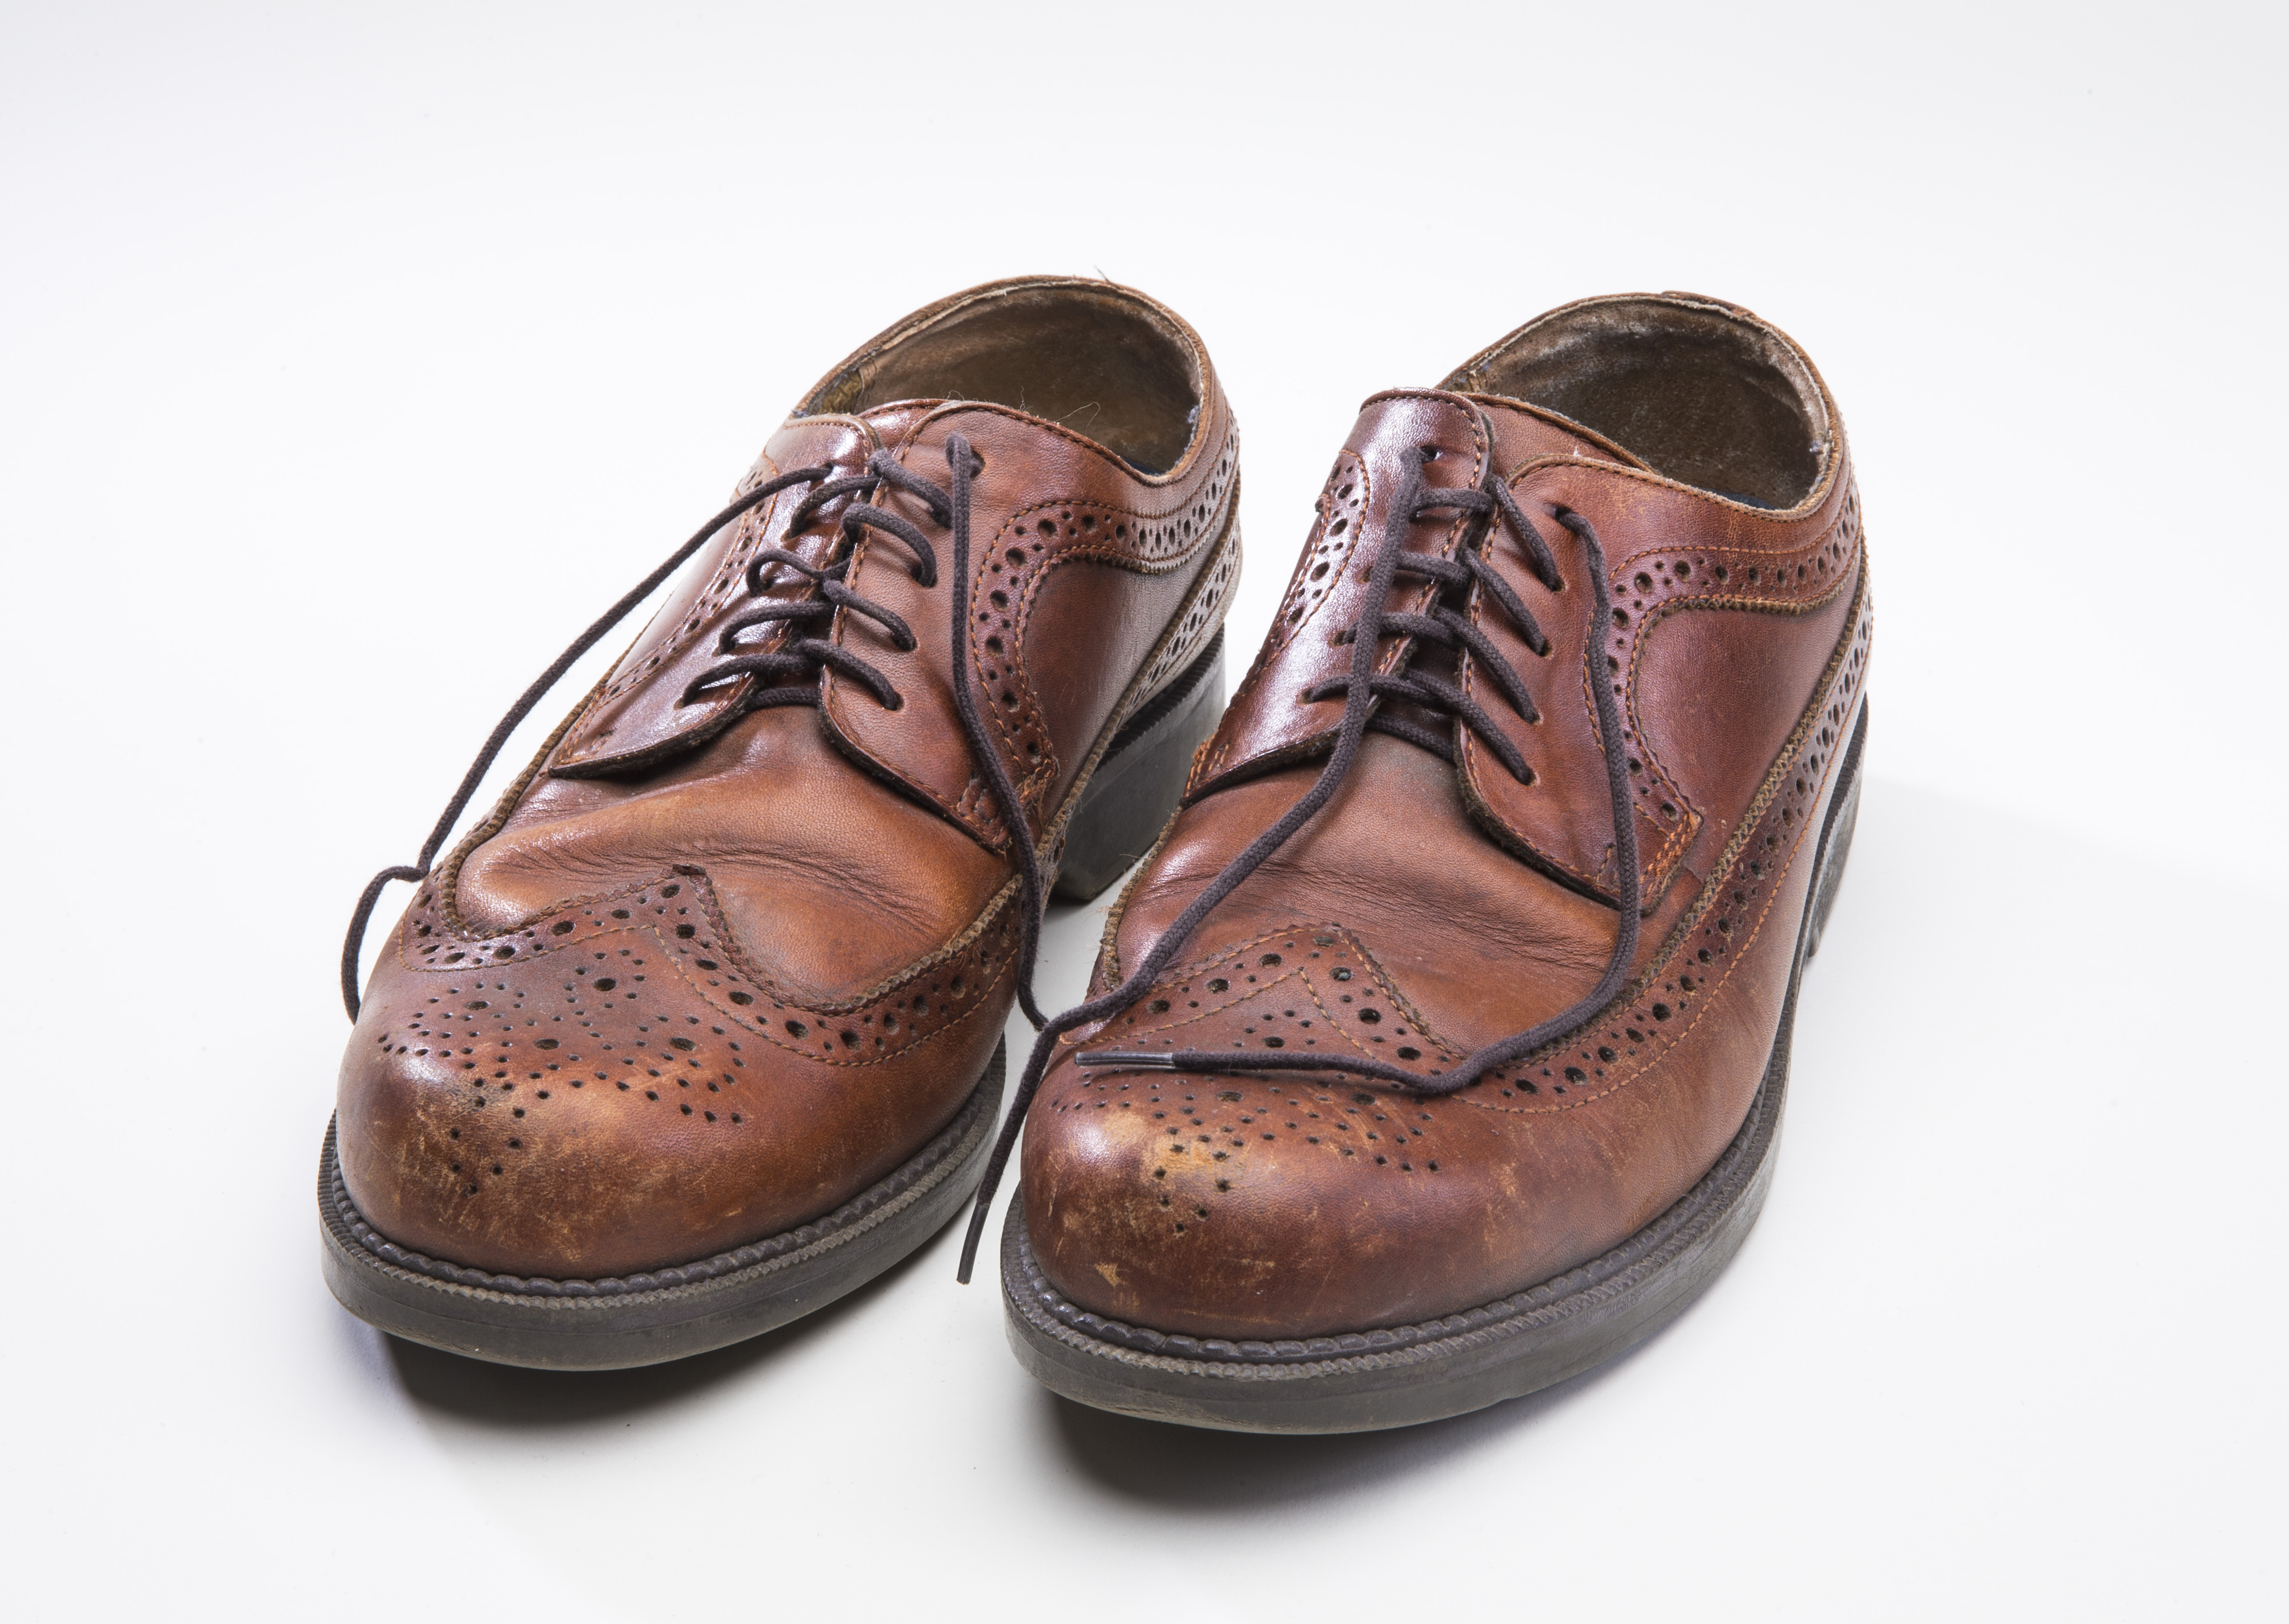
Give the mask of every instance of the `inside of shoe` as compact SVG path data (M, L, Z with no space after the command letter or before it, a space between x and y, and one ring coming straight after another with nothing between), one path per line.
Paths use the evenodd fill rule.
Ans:
M1191 438L1201 387L1200 363L1187 337L1144 301L1112 284L1059 283L997 289L925 316L911 327L895 331L827 380L800 410L805 413L860 412L895 401L959 399L998 403L1055 421L1099 444L1145 473L1162 473L1180 461Z
M1831 436L1822 394L1797 352L1772 329L1722 308L1663 299L1604 300L1557 312L1514 334L1448 379L1446 388L1524 399L1568 418L1627 448L1663 476L1762 508L1791 508L1817 485Z

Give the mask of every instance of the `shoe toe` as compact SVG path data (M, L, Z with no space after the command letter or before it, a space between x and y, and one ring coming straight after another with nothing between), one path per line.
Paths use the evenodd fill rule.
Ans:
M577 906L493 940L451 937L418 901L373 976L339 1078L337 1140L342 1180L362 1217L387 1241L447 1262L521 1276L593 1281L713 1256L819 1217L893 1172L952 1119L976 1086L995 1043L1011 932L1000 922L954 954L895 981L862 1005L825 1013L800 1007L738 970L710 909L678 904L705 885L686 878Z
M1049 1282L1081 1308L1139 1326L1192 1336L1269 1339L1318 1335L1411 1322L1466 1302L1475 1282L1522 1262L1490 1209L1514 1204L1484 1176L1495 1167L1484 1113L1336 1079L1085 1069L1066 1061L1049 1075L1028 1118L1023 1168L1025 1224L1034 1256Z

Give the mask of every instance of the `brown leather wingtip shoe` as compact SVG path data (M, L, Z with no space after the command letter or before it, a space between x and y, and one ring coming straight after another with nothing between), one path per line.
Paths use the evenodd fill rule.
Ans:
M1138 293L1102 282L1032 277L978 288L930 306L862 347L805 397L719 515L571 649L498 730L415 866L384 871L366 891L344 954L344 992L355 1020L318 1179L327 1280L350 1310L392 1333L506 1364L609 1368L689 1355L769 1329L850 1290L923 1243L977 1184L1001 1090L1001 1030L1029 980L1045 883L1092 896L1149 847L1222 703L1221 624L1240 566L1233 422L1202 345L1183 321ZM610 625L695 555L685 581L479 827L432 869L432 860L506 731ZM418 893L356 993L357 941L379 890L394 877L418 881Z
M1292 584L1253 668L1193 769L1184 807L1112 916L1089 1004L1052 1024L1053 1053L1025 1117L1021 1189L1003 1233L1002 1269L1012 1345L1035 1376L1065 1396L1130 1413L1224 1428L1325 1432L1396 1426L1461 1412L1553 1382L1615 1354L1679 1313L1736 1250L1763 1202L1782 1106L1796 991L1842 871L1856 806L1870 618L1857 497L1834 403L1798 347L1744 309L1689 294L1591 299L1528 323L1432 389L1374 396L1334 465Z

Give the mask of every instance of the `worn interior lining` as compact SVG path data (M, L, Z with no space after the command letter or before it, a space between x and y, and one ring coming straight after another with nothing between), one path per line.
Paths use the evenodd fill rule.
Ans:
M996 290L927 316L913 328L894 332L825 382L799 410L803 413L857 412L895 401L957 399L997 403L1056 421L1097 442L1147 474L1165 471L1179 463L1190 441L1201 389L1200 364L1187 337L1144 301L1110 284L1056 284Z
M1832 437L1822 391L1798 352L1769 327L1727 310L1665 299L1607 300L1558 311L1511 335L1446 380L1446 388L1522 399L1561 414L1623 445L1666 476L1759 506L1791 508L1818 485Z

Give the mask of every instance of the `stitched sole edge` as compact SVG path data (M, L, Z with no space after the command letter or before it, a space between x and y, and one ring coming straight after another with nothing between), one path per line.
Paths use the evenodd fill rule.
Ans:
M1011 1200L1001 1239L1007 1334L1021 1365L1055 1393L1093 1406L1147 1419L1226 1430L1299 1433L1362 1431L1411 1425L1467 1412L1551 1385L1614 1357L1667 1324L1709 1287L1745 1240L1767 1196L1783 1112L1798 988L1835 899L1856 823L1868 709L1863 701L1825 826L1783 1010L1764 1077L1742 1128L1707 1174L1666 1212L1603 1256L1528 1290L1431 1323L1288 1341L1257 1342L1184 1338L1107 1321L1064 1300L1038 1268L1023 1217L1022 1191Z
M342 1185L331 1120L323 1143L317 1185L324 1278L346 1309L391 1335L490 1362L546 1369L622 1369L689 1356L762 1333L826 1305L877 1276L923 1244L967 1204L982 1174L1006 1079L1004 1043L953 1120L904 1165L833 1212L787 1231L697 1262L612 1280L555 1281L490 1275L401 1249L367 1224Z

